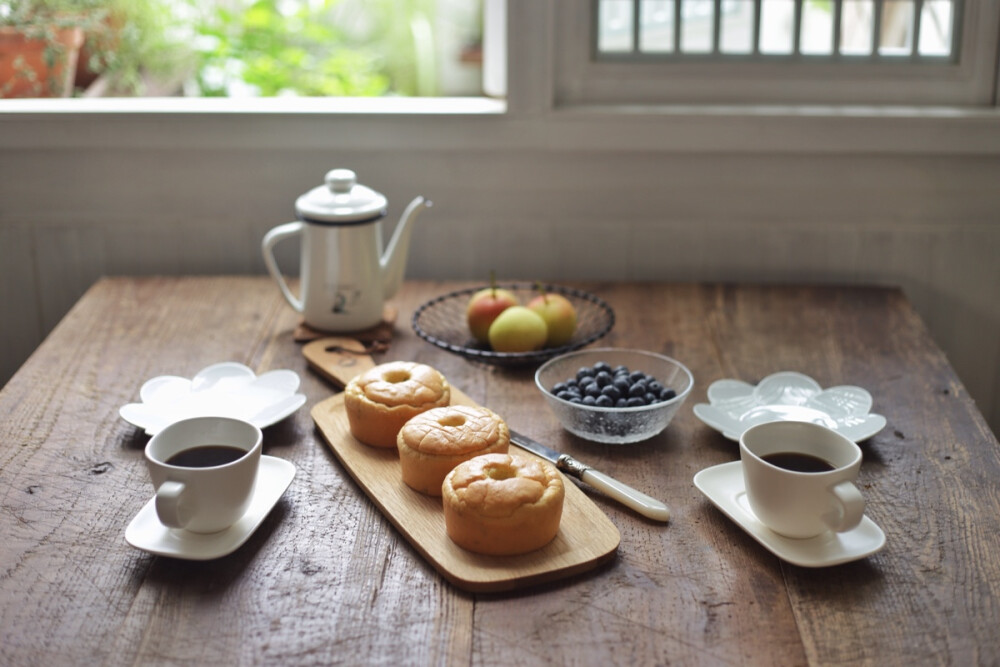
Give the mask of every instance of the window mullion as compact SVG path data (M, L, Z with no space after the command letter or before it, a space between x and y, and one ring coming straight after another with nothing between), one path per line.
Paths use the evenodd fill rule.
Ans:
M833 14L832 55L836 58L842 55L841 46L842 36L843 2L833 2Z
M714 0L713 19L712 52L715 55L719 55L721 51L722 0Z
M792 52L793 56L797 57L801 55L801 38L802 26L803 0L795 0L793 15Z
M914 14L913 17L913 32L910 58L915 61L919 58L919 46L922 27L922 17L924 0L914 0L913 7Z
M641 8L642 0L632 0L632 34L631 36L632 46L631 50L634 55L640 53L641 36Z
M674 15L673 26L673 39L674 51L679 54L681 50L682 4L683 0L675 0L673 6Z
M761 32L762 8L763 0L754 0L754 13L752 30L753 34L752 41L752 52L754 56L759 56L761 52L760 50Z
M874 0L873 11L874 12L872 26L872 58L877 58L881 50L882 36L882 28L883 0Z

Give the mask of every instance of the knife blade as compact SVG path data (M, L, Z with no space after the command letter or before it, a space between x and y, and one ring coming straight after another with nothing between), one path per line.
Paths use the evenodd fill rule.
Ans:
M561 471L603 492L607 495L637 512L651 519L664 522L670 519L670 511L667 505L622 483L617 480L586 465L566 454L560 453L520 433L510 430L510 439L514 444L551 462Z

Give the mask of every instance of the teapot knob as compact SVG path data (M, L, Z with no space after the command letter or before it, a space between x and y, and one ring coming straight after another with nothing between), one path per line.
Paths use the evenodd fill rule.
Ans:
M331 170L326 174L325 179L326 184L333 193L338 194L343 194L350 193L352 189L357 183L355 172L349 169L340 168Z

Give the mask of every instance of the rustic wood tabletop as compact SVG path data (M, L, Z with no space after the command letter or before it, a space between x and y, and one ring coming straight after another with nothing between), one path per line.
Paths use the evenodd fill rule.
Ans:
M668 664L997 664L1000 652L1000 447L954 372L901 292L893 288L589 283L577 285L611 304L618 320L600 345L657 351L684 361L696 378L692 395L665 432L645 442L624 446L593 444L565 432L535 391L532 368L498 368L464 360L415 336L409 319L420 303L470 283L408 282L394 300L398 313L391 343L375 360L411 359L433 365L474 401L494 409L515 428L671 505L670 523L653 522L583 486L585 496L621 533L615 555L588 572L500 593L470 593L448 582L392 524L342 466L309 413L338 390L308 365L294 334L298 320L269 279L261 277L121 278L103 279L90 290L0 393L0 664ZM782 369L803 372L824 387L855 384L868 390L888 426L866 441L859 485L867 499L866 515L886 534L885 548L859 560L830 567L799 567L778 558L719 510L691 482L700 470L739 459L737 445L696 418L692 411L713 381L730 377L753 383ZM264 429L264 454L293 462L297 470L290 486L246 543L221 559L195 561L152 555L126 543L125 529L153 495L142 453L150 437L118 416L120 406L138 401L142 382L159 375L189 376L218 361L238 361L258 372L288 368L298 373L307 403L290 417Z

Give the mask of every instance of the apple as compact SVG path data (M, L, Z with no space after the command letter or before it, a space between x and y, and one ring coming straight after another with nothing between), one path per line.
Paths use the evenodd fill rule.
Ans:
M544 346L548 335L547 326L541 315L524 306L517 305L507 308L495 319L489 329L489 342L494 351L505 352L526 352L540 349Z
M545 344L550 347L564 345L570 341L576 329L577 321L576 309L568 299L559 294L545 292L535 297L527 304L528 308L537 313L546 321L548 336Z
M489 328L496 318L509 307L519 305L519 300L511 291L492 286L478 291L470 297L466 310L466 319L468 327L474 338L481 343L489 343Z

